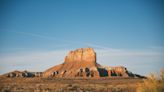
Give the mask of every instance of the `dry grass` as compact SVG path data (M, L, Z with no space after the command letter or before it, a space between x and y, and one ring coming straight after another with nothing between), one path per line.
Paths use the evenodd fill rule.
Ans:
M0 92L135 92L135 91L137 87L137 83L142 83L143 81L142 79L126 78L116 78L118 79L112 78L92 79L64 79L54 78L50 79L38 78L5 78L1 79L0 77Z
M138 89L137 87L137 92L164 92L164 69L162 69L160 73L160 77L156 77L158 76L152 73L148 76L148 79L145 79L143 83L140 83Z

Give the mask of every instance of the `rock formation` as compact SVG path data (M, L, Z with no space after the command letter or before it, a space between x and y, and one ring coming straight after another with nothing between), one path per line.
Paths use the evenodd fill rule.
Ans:
M84 77L82 78L88 77L92 77L96 78L103 77L136 77L135 74L132 73L128 71L125 67L121 66L115 67L106 67L102 66L96 62L96 54L93 48L81 48L74 51L70 51L68 55L65 58L65 59L64 63L53 67L45 71L43 74L44 77Z
M53 67L45 71L43 76L46 77L50 76L61 77L87 77L91 76L91 72L93 77L99 77L99 73L97 67L96 58L96 54L92 48L80 48L82 49L78 49L74 51L70 51L68 55L65 58L65 60L63 64L56 66Z
M84 77L82 78L91 77L95 78L104 77L133 77L146 78L143 76L139 76L141 75L134 74L128 71L127 68L126 68L122 66L113 67L109 66L102 66L96 62L96 54L93 48L82 48L72 51L70 51L66 57L64 63L61 64L48 69L46 71L42 72L32 72L22 71L24 72L19 71L15 71L5 74L5 76L10 77L63 77L67 78Z
M25 70L26 71L18 71L17 70L4 74L4 76L12 78L19 77L42 77L42 72L29 72Z

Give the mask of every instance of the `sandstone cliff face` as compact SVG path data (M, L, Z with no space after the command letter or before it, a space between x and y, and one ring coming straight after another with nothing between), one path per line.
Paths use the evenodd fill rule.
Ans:
M44 77L85 77L92 77L96 78L103 77L117 77L115 76L122 77L129 77L134 74L128 72L128 71L125 67L121 66L115 67L106 67L102 66L96 62L96 54L93 48L82 48L72 51L70 51L66 57L64 63L53 67L45 71L43 74Z
M70 51L69 53L65 58L65 63L66 63L69 62L67 63L72 62L81 62L92 63L96 64L96 54L93 49L94 48L80 48L82 49L78 49L74 51Z
M119 77L129 77L128 72L128 70L124 67L122 66L110 67L109 66L107 67L100 66L99 68L101 69L105 69L107 71L108 77L116 76Z

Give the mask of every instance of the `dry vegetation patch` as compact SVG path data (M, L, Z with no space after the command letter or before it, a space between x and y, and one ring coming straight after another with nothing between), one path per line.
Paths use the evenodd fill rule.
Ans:
M158 76L152 73L149 75L147 79L145 79L143 83L140 83L138 89L137 87L137 92L164 92L164 69L162 69L160 73L160 77L156 77Z

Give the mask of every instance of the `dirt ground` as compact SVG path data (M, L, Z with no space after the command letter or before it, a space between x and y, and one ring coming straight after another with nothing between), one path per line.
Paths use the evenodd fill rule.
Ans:
M142 83L143 81L143 79L135 78L100 78L96 79L86 78L0 78L0 92L136 92L136 89L138 85L138 83Z

